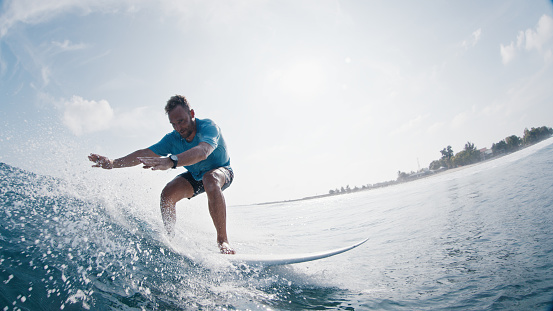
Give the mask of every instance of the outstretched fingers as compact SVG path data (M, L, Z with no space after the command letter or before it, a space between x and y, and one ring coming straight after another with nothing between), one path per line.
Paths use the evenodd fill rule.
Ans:
M88 159L96 164L91 167L98 167L106 169L111 169L113 168L113 164L111 160L108 158L107 157L96 154L90 154L88 157Z
M166 160L166 158L146 157L138 157L137 159L143 164L143 168L145 169L160 170L165 170L171 167L172 166L168 166L168 164Z

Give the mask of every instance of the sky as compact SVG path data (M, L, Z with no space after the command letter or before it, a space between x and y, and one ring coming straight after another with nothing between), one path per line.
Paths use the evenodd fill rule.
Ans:
M91 168L86 156L92 152L115 158L152 145L172 129L163 110L166 101L176 93L186 96L199 118L210 118L220 126L229 148L236 180L225 193L229 205L294 199L327 193L332 189L367 185L397 178L398 171L409 172L422 169L441 156L440 151L449 145L458 153L469 140L481 149L512 135L522 136L525 128L553 126L553 8L552 1L419 1L241 0L233 1L28 0L0 1L0 161L36 173L70 178L101 173L108 180L113 173ZM145 173L140 178L155 177L169 182L176 171ZM141 167L117 171L130 176Z

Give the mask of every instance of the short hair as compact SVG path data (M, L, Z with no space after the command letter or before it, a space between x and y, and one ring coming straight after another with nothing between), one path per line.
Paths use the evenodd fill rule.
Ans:
M178 106L182 106L187 112L190 112L190 106L187 100L184 96L180 95L175 95L170 98L167 102L165 109L166 114L169 114L172 110Z

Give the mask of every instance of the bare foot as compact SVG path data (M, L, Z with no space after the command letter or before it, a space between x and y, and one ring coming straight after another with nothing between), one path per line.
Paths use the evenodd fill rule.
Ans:
M230 246L227 242L222 242L224 243L218 243L219 248L221 253L224 254L236 254L236 252Z

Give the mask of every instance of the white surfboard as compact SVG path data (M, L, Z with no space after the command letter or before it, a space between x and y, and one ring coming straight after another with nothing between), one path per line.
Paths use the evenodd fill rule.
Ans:
M273 255L261 254L247 254L225 255L232 263L240 263L252 266L271 266L292 264L306 262L325 258L340 254L360 246L368 240L368 237L367 239L346 247L322 252L318 252L301 254Z

